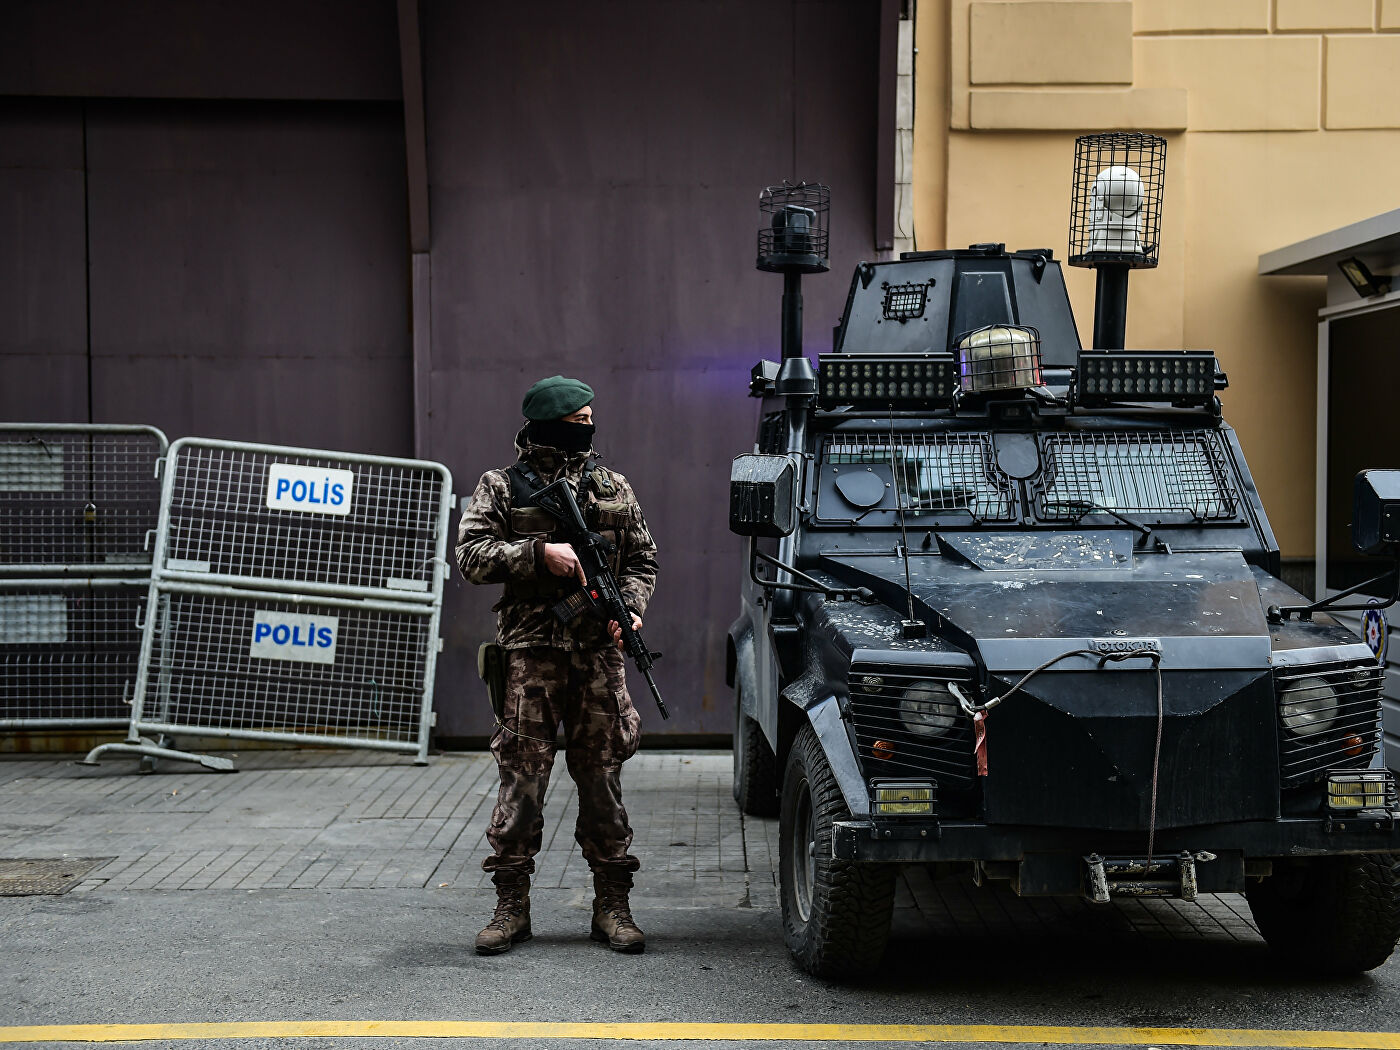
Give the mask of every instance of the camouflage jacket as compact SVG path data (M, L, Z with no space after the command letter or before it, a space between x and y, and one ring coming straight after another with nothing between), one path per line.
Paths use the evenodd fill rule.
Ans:
M513 508L511 484L505 469L484 473L460 520L455 559L467 581L477 584L504 584L503 595L493 608L497 613L497 642L508 648L539 646L583 650L611 645L605 623L587 612L564 625L553 613L553 605L578 587L576 579L555 576L546 569L541 548L558 527L552 516L539 508ZM632 489L623 475L595 464L596 472L578 502L591 526L617 546L612 565L626 604L641 617L654 589L657 569L656 548ZM517 452L545 485L566 475L577 490L590 454L567 455L557 450L530 444L522 431L516 440Z

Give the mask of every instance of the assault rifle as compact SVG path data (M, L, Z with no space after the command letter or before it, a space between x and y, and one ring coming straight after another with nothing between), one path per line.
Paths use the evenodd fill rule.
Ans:
M633 629L631 613L624 604L617 580L608 561L616 547L588 528L569 482L561 478L536 492L533 498L536 505L561 522L563 540L572 546L583 570L586 581L580 590L555 606L555 614L566 623L588 608L597 611L605 621L615 621L620 627L624 650L645 678L663 718L668 720L669 714L651 674L652 663L662 655L650 651L639 632Z

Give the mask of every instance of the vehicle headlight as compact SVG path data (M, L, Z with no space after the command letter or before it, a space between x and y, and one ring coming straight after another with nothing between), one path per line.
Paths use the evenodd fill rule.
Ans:
M920 737L933 738L945 735L956 725L959 714L959 705L945 682L922 680L913 683L901 693L897 709L900 720L910 733Z
M1305 677L1289 684L1281 692L1279 697L1281 721L1285 730L1293 736L1302 737L1323 732L1332 726L1339 716L1339 696L1331 684L1319 677Z

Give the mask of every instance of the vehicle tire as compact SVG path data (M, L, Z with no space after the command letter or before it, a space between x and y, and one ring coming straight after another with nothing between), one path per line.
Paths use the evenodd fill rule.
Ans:
M776 816L778 812L777 777L777 765L775 756L757 721L744 714L741 694L736 686L735 697L735 724L733 742L733 795L742 812L748 815L762 817Z
M1358 974L1378 967L1389 958L1400 936L1400 862L1390 854L1357 854L1274 862L1274 874L1247 887L1246 896L1253 916L1269 948L1292 968L1320 975Z
M832 857L833 823L850 815L814 730L806 724L798 735L787 761L781 795L780 834L780 890L785 941L797 962L807 973L824 978L854 977L870 971L881 961L888 939L893 910L896 867L840 861Z

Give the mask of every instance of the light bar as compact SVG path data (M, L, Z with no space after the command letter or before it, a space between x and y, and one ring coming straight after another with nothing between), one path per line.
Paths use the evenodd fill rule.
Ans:
M1218 365L1213 352L1193 350L1169 351L1109 351L1083 350L1079 356L1077 404L1088 406L1101 405L1119 402L1163 402L1180 405L1212 405L1215 396Z
M879 355L852 353L819 355L819 400L824 406L845 405L910 407L926 407L951 404L958 384L956 358L952 353L937 353L897 355Z

